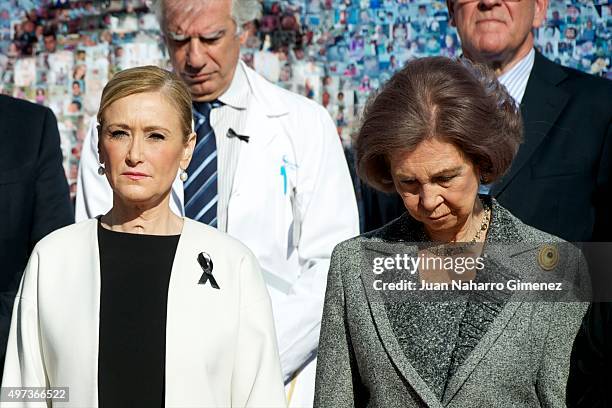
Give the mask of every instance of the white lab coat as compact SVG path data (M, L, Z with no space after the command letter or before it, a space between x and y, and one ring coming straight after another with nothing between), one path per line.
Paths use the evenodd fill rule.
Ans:
M313 404L316 357L325 289L331 253L336 244L358 234L359 225L355 195L340 141L333 123L327 111L316 103L272 84L242 64L252 92L243 129L234 128L237 134L250 136L249 142L242 145L227 208L227 233L243 242L254 252L261 266L271 297L283 373L292 407L309 407ZM105 178L98 175L97 135L93 125L83 147L77 192L76 221L104 213L112 206L112 193ZM177 178L173 185L171 208L178 214L183 215L183 183Z
M165 407L285 407L286 403L269 297L255 258L249 250L236 240L205 225L186 218L173 262L168 292L166 331ZM74 224L51 233L37 244L26 268L15 302L8 343L2 387L69 387L69 402L53 401L53 407L98 407L98 341L100 294L100 266L96 219ZM196 259L201 251L209 254L213 262L213 275L219 287L215 289L209 284L198 284L203 271ZM0 407L44 407L46 403L11 403L4 401Z

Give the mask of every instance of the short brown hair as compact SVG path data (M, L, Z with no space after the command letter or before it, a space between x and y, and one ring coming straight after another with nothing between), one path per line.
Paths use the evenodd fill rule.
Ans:
M371 97L364 111L361 126L354 142L358 175L367 183L378 190L389 192L395 191L389 166L389 156L397 150L412 150L425 139L436 138L453 144L479 169L483 183L490 183L499 179L509 168L522 139L522 122L519 109L512 98L495 77L494 73L484 66L472 64L465 59L451 59L444 57L430 57L411 61L382 87L379 92Z
M99 110L97 116L98 123L102 126L102 120L104 111L113 103L118 100L134 94L150 92L160 92L176 110L180 117L181 129L183 133L184 142L187 142L189 134L193 132L192 119L192 103L190 93L187 87L176 74L165 70L155 66L142 66L124 70L117 73L107 84L103 90Z

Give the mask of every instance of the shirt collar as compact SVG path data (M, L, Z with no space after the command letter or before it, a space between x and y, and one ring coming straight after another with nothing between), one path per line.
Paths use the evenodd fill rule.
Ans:
M228 105L237 109L247 109L248 96L251 91L250 86L243 68L239 62L236 66L233 78L228 89L218 98L224 105Z
M535 59L535 50L532 48L529 53L525 56L508 71L498 77L498 81L505 86L512 97L519 106L521 102L526 88L527 82L533 67Z

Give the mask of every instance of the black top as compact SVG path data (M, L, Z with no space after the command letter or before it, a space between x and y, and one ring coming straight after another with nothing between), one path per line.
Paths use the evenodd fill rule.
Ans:
M164 407L166 312L169 282L174 258L180 235L162 236L121 233L105 229L98 223L98 234L101 280L98 373L98 399L100 407Z

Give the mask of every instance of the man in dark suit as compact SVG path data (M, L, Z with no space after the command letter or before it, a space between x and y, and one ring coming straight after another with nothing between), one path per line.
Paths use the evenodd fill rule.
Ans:
M47 108L0 94L0 365L0 377L2 372L14 298L18 288L22 274L34 245L47 234L59 228L74 222L73 210L69 195L69 190L62 164L62 157L59 134L56 120L52 112Z
M569 408L604 408L612 406L612 391L609 387L612 383L612 303L592 303L584 318L574 343L571 357L569 378L567 385L566 403Z
M501 181L488 188L490 193L505 207L527 224L570 241L612 241L611 201L612 145L612 82L555 64L534 50L533 28L539 27L545 18L548 0L503 1L499 0L447 0L451 24L457 28L465 57L490 66L521 107L524 123L524 141L509 171ZM386 195L366 189L363 195L365 230L371 230L406 212L398 195Z

